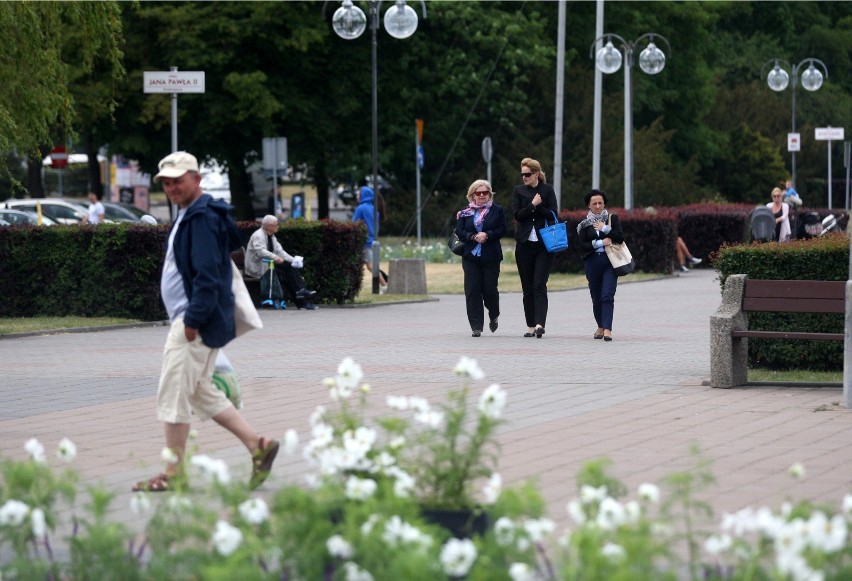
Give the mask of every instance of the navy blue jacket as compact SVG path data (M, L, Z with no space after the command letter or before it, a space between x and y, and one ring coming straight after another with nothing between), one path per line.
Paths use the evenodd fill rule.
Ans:
M482 231L488 235L488 239L482 246L481 259L485 261L503 261L503 256L500 241L507 231L505 213L502 207L493 203L484 220ZM463 216L457 220L455 231L461 240L466 241L462 256L468 256L478 243L472 238L479 232L474 224L474 216Z
M184 315L185 326L198 329L204 344L212 348L221 348L235 337L234 298L232 291L232 270L230 253L241 246L239 233L233 220L229 215L230 205L220 200L215 200L205 193L188 207L175 236L173 247L176 265L181 276L189 304Z

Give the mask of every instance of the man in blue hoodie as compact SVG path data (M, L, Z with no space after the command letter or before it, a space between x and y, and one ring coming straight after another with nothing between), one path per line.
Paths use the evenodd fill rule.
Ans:
M279 447L279 442L258 435L220 390L215 389L212 379L217 352L235 337L234 298L232 291L232 270L230 252L241 247L239 232L229 214L230 206L203 193L197 159L187 152L175 152L160 161L155 181L160 181L168 199L180 208L169 234L161 281L161 293L171 324L164 350L162 368L157 397L158 418L164 425L166 448L164 455L167 465L164 472L133 486L134 491L163 492L174 488L172 480L183 475L183 462L193 412L202 421L210 418L237 436L252 455L253 468L250 486L256 489L268 476Z
M358 193L358 205L352 217L353 222L361 220L366 224L368 231L368 235L363 252L363 261L366 265L367 269L372 273L372 245L376 237L376 233L374 217L374 193L372 189L366 185L361 187ZM387 281L380 270L379 274L380 290L383 293L387 286Z

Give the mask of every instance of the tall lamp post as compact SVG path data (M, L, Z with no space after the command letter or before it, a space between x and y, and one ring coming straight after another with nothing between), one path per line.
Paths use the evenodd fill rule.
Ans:
M628 41L616 34L608 33L594 40L590 48L590 58L594 59L598 70L606 74L611 74L618 71L624 59L625 67L624 137L625 145L624 178L624 209L633 209L633 116L632 107L633 99L632 74L635 50L644 42L648 43L639 55L639 66L647 74L656 75L665 68L666 54L656 46L655 39L661 39L671 54L671 47L666 38L656 33L645 33L633 41ZM595 48L599 41L606 39L606 44L595 53ZM621 51L615 48L612 41L613 37L620 45Z
M823 80L828 78L827 66L821 60L814 58L805 58L794 67L784 59L775 58L768 61L762 66L761 77L762 79L768 66L772 64L772 68L765 77L768 85L773 91L779 92L786 89L790 80L789 74L781 67L782 63L792 70L792 119L791 124L792 128L790 137L796 142L794 146L788 138L788 148L791 154L791 178L795 188L796 184L796 152L800 144L796 130L796 93L799 71L802 66L807 64L808 68L801 74L801 83L804 89L813 92L819 90L823 84ZM814 63L818 64L822 71L815 67Z
M379 247L378 237L379 229L378 194L378 131L377 112L378 108L377 73L377 31L379 27L379 16L381 0L369 0L369 23L371 32L372 94L372 180L371 184L374 189L374 240L372 250L372 294L380 294ZM363 11L350 0L343 0L342 4L335 12L332 19L332 26L336 34L347 41L358 38L366 29L367 19ZM405 0L396 0L395 5L385 12L384 21L385 29L393 38L402 39L410 37L416 30L418 23L417 12L405 4ZM421 0L423 18L426 19L425 3Z

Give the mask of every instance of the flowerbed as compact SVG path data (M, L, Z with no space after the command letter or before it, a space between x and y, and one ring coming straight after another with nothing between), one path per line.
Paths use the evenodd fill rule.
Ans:
M301 446L293 429L284 436L285 453L301 452L312 468L307 486L286 486L265 499L233 479L225 462L201 454L191 457L190 481L177 482L176 491L160 496L138 493L131 498L131 511L148 516L147 535L142 543L121 523L106 518L113 494L91 487L86 507L76 506L79 477L72 468L51 468L44 446L34 438L24 444L29 460L0 462L0 579L247 579L432 580L436 579L513 580L563 579L568 580L752 579L839 580L852 578L852 552L848 532L852 514L852 495L845 495L838 510L804 501L784 504L780 509L750 508L723 516L717 529L710 534L711 510L697 500L697 493L713 482L706 462L698 456L695 468L669 476L659 485L646 482L630 495L622 483L610 476L606 459L588 463L577 476L578 494L566 507L570 526L558 533L534 484L505 488L496 469L500 451L496 437L509 396L498 384L488 385L476 399L468 394L485 376L474 360L462 358L454 371L463 384L451 390L445 403L433 404L422 398L400 394L386 398L389 413L367 420L370 389L359 366L347 357L334 377L325 380L331 402L311 414L309 440ZM459 538L423 517L426 509L467 509L471 515L488 514L486 532ZM74 527L68 538L69 559L54 559L50 537L61 530L57 515L64 504L70 504ZM55 452L61 462L73 462L77 448L65 438ZM805 478L804 467L795 464L790 475Z

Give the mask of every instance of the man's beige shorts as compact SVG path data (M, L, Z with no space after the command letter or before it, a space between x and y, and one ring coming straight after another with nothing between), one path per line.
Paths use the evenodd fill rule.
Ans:
M211 379L218 350L207 347L199 336L191 343L186 340L183 319L179 318L172 324L164 347L163 360L157 398L158 420L167 423L190 423L193 411L202 422L226 410L231 404L223 393L215 388Z

